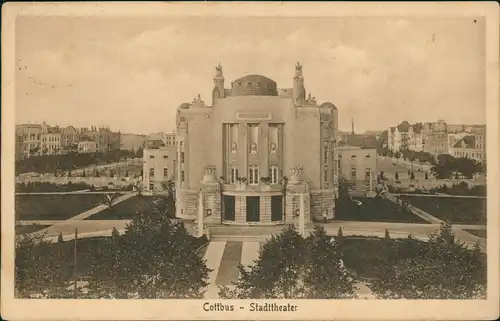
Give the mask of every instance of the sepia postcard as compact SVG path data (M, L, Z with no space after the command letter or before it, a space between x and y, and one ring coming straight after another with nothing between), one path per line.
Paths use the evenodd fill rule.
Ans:
M8 320L486 320L499 318L499 69L499 6L496 2L416 3L237 2L127 2L33 3L5 3L2 8L1 317Z

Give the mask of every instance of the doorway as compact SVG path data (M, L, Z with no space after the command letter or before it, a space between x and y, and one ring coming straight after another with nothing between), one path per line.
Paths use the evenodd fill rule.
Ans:
M229 221L234 221L235 219L235 196L228 196L224 195L223 199L224 205L224 220Z
M246 211L247 216L246 218L247 222L259 222L260 220L260 197L256 196L247 196L246 199Z
M271 199L271 221L282 221L283 219L283 197L281 196L272 196Z

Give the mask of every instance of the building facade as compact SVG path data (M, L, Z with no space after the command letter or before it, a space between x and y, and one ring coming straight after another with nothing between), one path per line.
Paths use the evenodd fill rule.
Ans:
M81 154L90 153L96 153L97 151L97 143L93 140L83 140L78 143L78 153L83 153Z
M120 136L120 149L123 150L134 151L134 152L141 148L144 148L145 140L146 142L146 136L144 135L132 134L123 134L123 132Z
M376 177L378 172L377 165L377 152L375 148L365 148L349 146L339 146L338 149L339 175L344 181L348 182L352 189L365 194L368 195L375 190L376 182Z
M143 180L142 178L144 193L150 193L161 192L164 188L161 184L175 179L175 166L177 153L174 146L162 146L155 148L145 148L143 154Z
M221 66L216 67L212 97L212 106L207 106L199 96L189 103L178 106L176 124L177 171L176 192L176 217L193 220L198 215L197 211L202 205L209 221L226 224L274 224L293 223L297 218L299 207L303 210L306 225L314 217L321 218L325 212L331 219L334 215L334 196L337 185L337 149L338 115L337 108L331 103L318 104L314 98L306 95L301 64L296 64L292 88L278 88L275 81L260 75L248 75L235 80L230 89L224 88L224 78Z
M67 127L61 129L61 145L62 151L63 153L72 152L76 152L78 148L78 144L80 139L79 136L80 136L79 132L75 127L71 126L67 126Z
M62 138L60 128L48 128L47 131L41 134L41 155L57 155L61 153L61 142Z
M41 144L42 126L38 124L24 124L18 126L17 130L18 140L20 140L19 147L20 152L19 159L23 159L28 158L34 156L39 156L41 153Z
M423 138L425 141L425 143L423 151L431 154L437 157L438 155L443 154L447 154L449 150L448 142L448 138L447 125L442 119L437 122L431 123L424 123L423 128Z

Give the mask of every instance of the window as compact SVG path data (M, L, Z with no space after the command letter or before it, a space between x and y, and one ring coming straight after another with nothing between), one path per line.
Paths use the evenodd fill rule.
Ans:
M149 158L151 159L154 159L154 156L152 155L151 154Z
M154 177L154 168L150 168L149 171L149 175L150 177Z
M278 166L276 165L272 165L270 169L270 174L271 184L278 184L279 182L278 173Z
M168 159L168 155L164 155L163 157L164 159Z
M239 176L238 170L233 164L230 169L230 183L235 184Z
M259 171L258 166L254 165L250 165L252 166L249 166L249 183L252 185L257 185L259 182Z
M180 155L181 163L184 163L184 152L181 152Z
M154 184L152 183L150 183L149 186L150 191L153 191L154 189Z
M328 169L325 168L324 171L324 180L325 186L328 186Z
M366 154L365 157L366 159L370 159L372 157L368 154Z
M351 178L353 181L356 180L356 168L352 168L351 171Z
M356 155L352 155L351 158L356 158Z
M328 150L325 146L324 155L324 164L327 164L328 162Z
M183 170L181 172L181 182L184 182L185 180L185 174Z
M365 179L366 181L370 181L371 175L371 170L370 168L366 168L365 173Z
M164 168L164 173L163 171L164 177L168 177L168 168Z

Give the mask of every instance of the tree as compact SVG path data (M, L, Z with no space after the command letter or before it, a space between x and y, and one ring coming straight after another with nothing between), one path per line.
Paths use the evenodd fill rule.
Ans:
M86 173L85 170L83 170L82 175L82 177L86 177Z
M34 298L38 297L47 298L72 298L73 292L68 289L72 282L73 266L63 259L67 257L69 248L57 243L53 244L43 240L43 235L26 234L21 236L16 237L15 258L15 296L19 298Z
M119 194L114 193L110 193L105 195L104 203L110 208L114 205L116 201L119 197Z
M410 177L411 180L415 180L415 175L413 171L412 170Z
M391 299L470 299L478 297L483 289L486 281L485 266L482 262L485 258L481 253L478 243L471 252L465 245L457 241L450 224L443 223L438 231L429 235L429 239L427 243L419 241L410 236L406 239L400 240L394 244L395 248L391 252L386 251L386 261L392 264L386 264L380 274L380 278L375 280L372 284L372 289L378 298Z
M123 235L119 236L114 233L114 237L110 238L108 243L97 253L90 272L92 279L89 283L89 297L94 298L110 297L119 298L132 298L151 299L155 298L172 299L202 298L206 287L210 270L206 266L204 261L195 251L198 244L195 238L188 233L182 222L173 222L165 214L147 212L138 212L127 226Z
M428 174L429 173L425 172L425 179L428 179Z
M235 289L230 291L228 287L220 287L219 296L223 298L244 299L254 298L258 299L269 298L279 299L288 298L320 299L335 298L339 299L344 298L354 297L354 285L343 266L341 253L332 237L328 237L323 227L316 225L314 233L305 239L291 227L285 230L280 234L274 236L264 244L260 252L259 257L255 264L247 267L239 265L240 275L238 281L234 283Z

